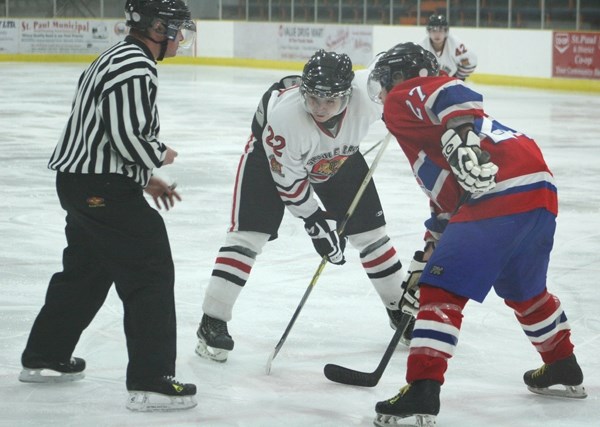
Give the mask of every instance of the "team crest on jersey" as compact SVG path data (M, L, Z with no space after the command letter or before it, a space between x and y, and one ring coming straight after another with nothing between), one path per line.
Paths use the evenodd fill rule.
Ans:
M337 156L330 159L323 159L317 162L312 168L311 174L316 178L329 178L336 174L343 165L346 160L347 160L348 156Z
M282 171L282 165L276 160L274 155L270 155L269 158L270 167L272 172L277 174L282 177L284 177L284 175Z
M105 207L105 201L102 197L94 196L93 196L86 199L86 203L88 204L88 207L92 208Z

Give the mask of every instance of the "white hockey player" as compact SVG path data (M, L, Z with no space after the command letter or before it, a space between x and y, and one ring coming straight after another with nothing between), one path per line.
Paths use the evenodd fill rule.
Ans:
M403 316L399 306L403 290L401 285L403 277L402 266L385 228L385 220L377 191L372 179L347 224L343 236L338 236L337 225L344 217L368 170L367 164L359 150L359 143L367 134L370 126L381 118L382 109L370 101L367 92L368 70L353 72L351 59L346 55L318 50L306 64L302 76L289 76L272 85L262 98L252 122L252 133L240 161L235 184L230 226L224 244L219 250L205 295L202 319L197 334L199 340L196 350L199 355L222 363L235 344L227 329L235 302L248 279L256 259L267 242L276 238L286 207L292 215L304 221L305 228L318 254L334 264L343 264L346 235L350 244L359 251L363 267L387 310L393 328ZM319 207L317 195L324 208Z
M441 69L450 76L464 80L473 73L477 65L477 56L472 50L468 49L464 43L449 33L449 25L445 16L441 15L431 15L426 28L428 36L420 44L427 50L435 54Z

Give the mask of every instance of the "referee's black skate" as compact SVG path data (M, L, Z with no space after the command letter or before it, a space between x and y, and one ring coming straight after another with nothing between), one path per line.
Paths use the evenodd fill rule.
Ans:
M85 377L84 371L86 366L85 360L80 358L74 357L67 361L52 361L44 360L35 356L29 356L23 355L21 359L23 368L19 376L19 381L32 383L69 382L81 380Z
M198 355L222 363L227 360L228 354L234 347L234 342L228 331L226 322L209 316L204 313L199 327L197 331L198 343L195 350Z
M401 322L402 318L405 314L402 310L391 310L386 308L387 313L390 320L390 325L393 330L397 330L398 326ZM412 334L415 322L415 318L411 317L410 321L406 326L400 340L401 343L406 346L409 346L412 338Z
M531 392L544 395L573 398L584 398L588 396L583 385L583 374L574 354L566 358L550 364L545 364L538 369L525 372L523 379L528 388ZM560 386L557 388L550 388L554 386Z
M432 427L436 425L436 417L439 412L440 406L440 401L439 397L441 384L433 380L419 380L407 385L402 388L398 394L390 399L376 403L376 409L377 414L373 424L382 427L398 425L399 421L406 418L415 416L416 421L415 426L420 427Z
M189 409L197 406L196 396L196 386L193 384L185 384L177 381L171 376L164 376L153 379L126 383L129 393L129 397L126 405L127 409L138 412L171 411Z

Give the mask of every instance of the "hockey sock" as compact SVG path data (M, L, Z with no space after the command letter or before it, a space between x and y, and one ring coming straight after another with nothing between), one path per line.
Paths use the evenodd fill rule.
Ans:
M404 274L401 263L395 249L392 245L389 237L386 236L365 249L360 255L362 264L364 269L385 306L389 309L394 310L399 310L399 301L403 293L402 284Z
M514 310L516 317L530 341L540 354L544 363L549 364L566 358L573 354L574 347L570 339L570 327L565 314L557 297L545 290L541 294L527 301L519 302L505 300L506 304Z
M251 252L240 247L221 247L214 266L203 304L203 312L210 316L227 322L231 320L233 306L243 287L248 279L255 260Z
M457 343L463 316L461 312L469 299L451 293L443 289L421 284L420 289L420 307L415 323L408 357L406 377L408 384L418 380L429 379L437 381L443 384L448 359L453 356Z

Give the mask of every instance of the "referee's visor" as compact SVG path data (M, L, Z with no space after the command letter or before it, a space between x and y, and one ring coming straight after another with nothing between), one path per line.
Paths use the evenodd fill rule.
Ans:
M182 38L179 43L179 48L186 49L191 47L194 41L196 33L196 26L193 20L169 20L167 27L167 38L170 40L176 40L180 31L182 35Z

